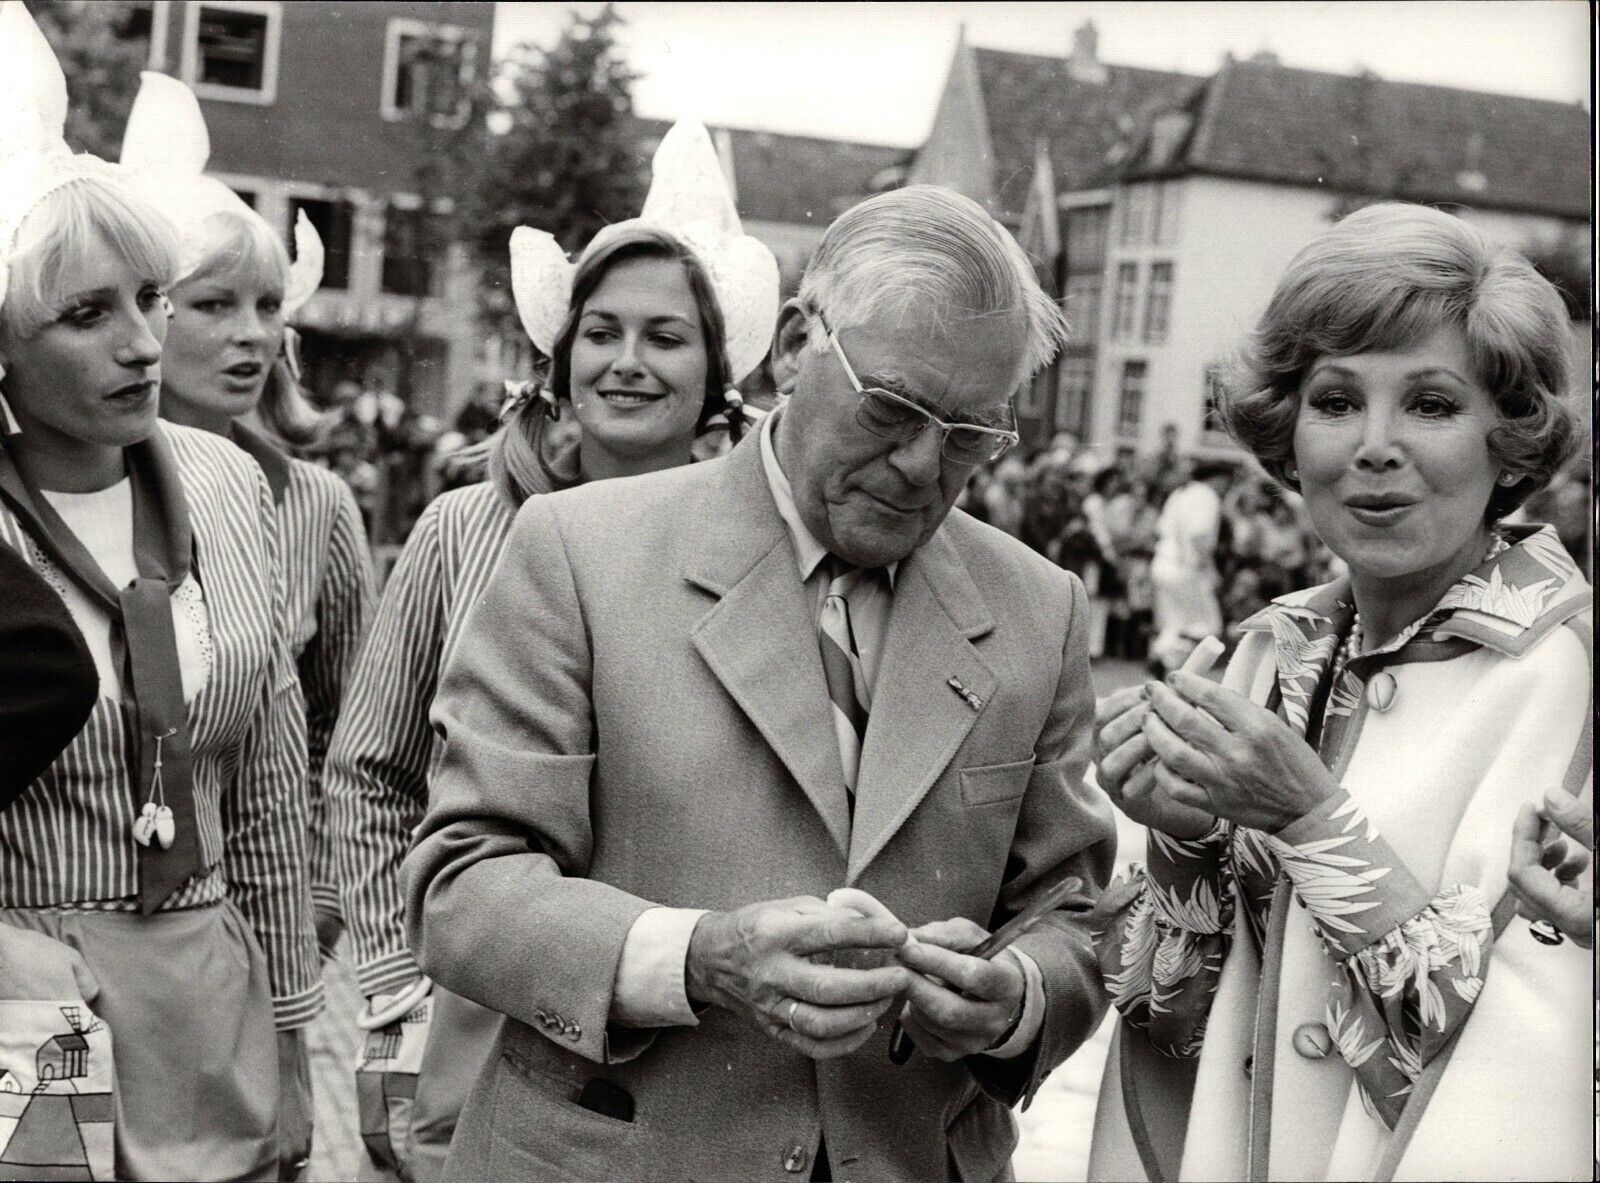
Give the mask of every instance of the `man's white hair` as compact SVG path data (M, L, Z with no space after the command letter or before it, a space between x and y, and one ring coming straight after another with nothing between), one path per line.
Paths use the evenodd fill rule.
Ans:
M1032 266L1012 235L977 203L947 188L919 185L887 192L857 204L833 221L804 276L797 295L807 309L824 314L833 330L879 318L900 323L913 316L950 332L959 331L961 320L1022 314L1028 330L1021 377L1031 376L1048 363L1066 340L1069 328L1061 309L1040 286ZM809 337L814 347L826 347L820 327L813 323Z

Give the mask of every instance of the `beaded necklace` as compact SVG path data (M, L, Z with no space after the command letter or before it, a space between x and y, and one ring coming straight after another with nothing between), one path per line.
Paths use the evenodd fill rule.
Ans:
M1338 680L1349 663L1360 654L1360 648L1363 638L1360 612L1356 611L1353 617L1350 629L1335 655L1332 685L1338 685ZM1490 562L1510 548L1510 543L1497 531L1491 534L1491 542L1482 562ZM1397 639L1407 639L1418 630L1431 612L1428 613L1398 634Z

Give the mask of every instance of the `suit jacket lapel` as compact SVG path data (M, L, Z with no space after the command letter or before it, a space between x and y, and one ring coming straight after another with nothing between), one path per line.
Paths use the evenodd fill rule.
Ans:
M992 698L997 680L970 640L992 630L993 620L959 555L942 529L900 567L858 775L855 814L848 858L847 883L852 883L904 823L946 767Z
M849 804L822 671L812 603L799 577L794 549L766 482L755 432L720 464L721 470L704 503L693 511L699 534L697 549L686 563L685 578L720 598L692 629L691 640L713 673L795 778L823 821L843 857L849 847Z

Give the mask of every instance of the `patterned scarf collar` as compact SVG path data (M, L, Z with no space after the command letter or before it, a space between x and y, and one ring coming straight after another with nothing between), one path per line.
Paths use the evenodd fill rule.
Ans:
M1356 659L1330 693L1327 710L1330 720L1353 712L1365 678L1384 665L1445 658L1481 646L1515 657L1591 602L1590 589L1551 526L1533 525L1498 527L1509 546L1466 574L1446 591L1435 606L1386 644ZM1302 735L1306 733L1314 698L1356 613L1348 576L1320 586L1280 597L1241 624L1240 631L1267 631L1273 634L1283 717Z

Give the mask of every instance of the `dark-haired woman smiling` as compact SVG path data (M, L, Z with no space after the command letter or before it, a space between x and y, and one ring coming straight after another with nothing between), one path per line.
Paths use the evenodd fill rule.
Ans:
M777 312L777 271L769 251L741 235L729 201L721 234L692 247L669 226L645 217L608 226L571 265L550 238L520 229L511 239L514 287L524 327L549 364L541 386L521 388L508 402L501 431L480 449L488 480L438 497L418 520L384 592L368 644L356 664L329 757L325 781L339 841L340 883L370 1029L394 1024L400 1041L393 1055L369 1060L357 1077L374 1120L362 1132L374 1165L424 1183L440 1178L460 1109L499 1032L500 1017L423 979L408 945L399 867L428 802L427 780L441 753L427 719L438 677L472 604L481 597L518 509L528 498L590 481L626 477L688 463L705 440L742 433L741 399L733 385L764 358ZM705 129L679 124L657 154L652 200L670 195L684 163L699 174L719 168ZM414 1098L382 1096L397 1075L415 1074ZM574 420L578 432L558 445L549 426Z

